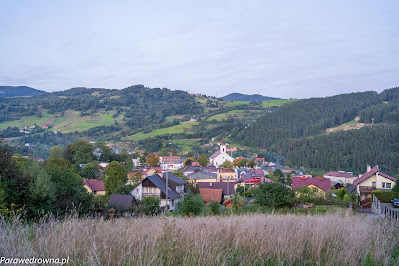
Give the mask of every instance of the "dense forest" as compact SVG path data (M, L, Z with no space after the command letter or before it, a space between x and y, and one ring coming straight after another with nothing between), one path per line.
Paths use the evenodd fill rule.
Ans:
M306 99L283 106L274 112L265 115L239 129L232 132L232 138L236 141L254 147L262 147L286 157L286 164L294 166L333 170L344 170L358 172L364 171L367 164L378 164L389 173L397 173L399 157L399 126L394 124L399 123L399 88L391 88L379 94L375 92L368 92L344 94L331 97ZM374 126L369 126L361 129L344 131L329 134L325 133L327 128L331 128L351 121L359 115L359 122L374 124Z

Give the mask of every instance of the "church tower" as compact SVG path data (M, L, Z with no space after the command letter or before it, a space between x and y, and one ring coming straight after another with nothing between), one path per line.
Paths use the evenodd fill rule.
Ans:
M223 137L222 142L220 146L220 153L222 154L226 154L227 153L226 150L226 145Z

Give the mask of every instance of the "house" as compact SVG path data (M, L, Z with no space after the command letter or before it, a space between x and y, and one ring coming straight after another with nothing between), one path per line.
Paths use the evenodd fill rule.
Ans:
M85 179L83 183L84 188L90 193L93 193L93 195L105 195L105 189L104 182L99 180L93 179Z
M220 167L226 160L232 162L233 162L234 159L229 155L227 153L226 149L226 145L223 139L221 144L219 150L213 153L209 158L210 164L216 167Z
M236 187L237 187L237 183L229 182L198 182L197 185L200 189L201 188L222 189L224 198L228 198L232 196L234 196Z
M183 169L183 171L185 176L186 176L192 173L201 171L205 171L209 172L216 173L217 171L216 167L209 167L193 166L189 166Z
M234 172L229 169L222 169L224 170L219 170L217 173L217 182L235 182L237 181L237 177L235 172Z
M176 163L180 161L181 161L181 157L179 156L159 156L160 161L158 161L162 164L163 162L164 164L167 163Z
M164 170L177 170L183 167L184 165L183 166L184 159L182 159L178 161L165 161L160 163L160 167ZM179 157L180 159L180 156L168 156L171 157Z
M200 188L200 194L206 204L209 204L212 200L221 204L223 199L223 189L204 188Z
M166 172L162 177L156 174L154 175L148 176L141 181L131 192L131 193L137 200L141 200L146 197L155 197L160 199L160 206L164 207L168 206L168 211L175 211L184 193L184 185L189 182L184 180L169 173L167 175L168 178L166 179ZM166 180L168 181L168 187L166 184Z
M187 175L187 177L189 180L189 182L216 182L217 180L217 173L214 173L206 171L196 171L198 172L194 172Z
M371 191L380 190L391 190L396 182L396 178L390 176L380 171L378 165L374 166L372 169L370 165L367 165L367 172L362 175L358 178L354 180L353 184L356 188L357 195L360 196L361 203L360 204L361 207L369 207L370 203L371 195Z
M331 171L324 174L325 179L326 178L328 178L333 181L338 183L349 184L353 184L354 181L357 177L353 175L353 173L346 172L342 171L334 172L336 171Z
M315 192L320 192L320 193L324 192L332 190L331 189L331 184L330 179L322 177L308 178L304 176L300 177L301 176L294 176L292 179L292 189L298 189L303 187L306 186L310 188Z
M124 212L135 206L135 199L133 195L128 195L112 194L108 203L107 208L109 209L113 208L118 211Z

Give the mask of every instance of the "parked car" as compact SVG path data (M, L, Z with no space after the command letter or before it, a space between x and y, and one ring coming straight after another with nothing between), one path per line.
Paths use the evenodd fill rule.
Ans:
M399 198L394 198L394 200L392 200L392 206L395 207L399 207Z

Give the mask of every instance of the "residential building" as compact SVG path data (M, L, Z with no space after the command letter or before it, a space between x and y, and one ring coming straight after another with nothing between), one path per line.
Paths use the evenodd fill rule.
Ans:
M184 164L183 166L184 159L182 159L178 161L165 161L160 163L160 167L165 171L170 170L177 170L181 168L183 168ZM171 157L179 157L180 159L180 156L168 156Z
M217 182L235 182L237 181L237 177L235 172L234 172L229 169L222 169L217 172Z
M161 165L163 163L176 163L180 161L181 161L181 157L179 156L159 156L160 161Z
M160 199L160 206L163 207L168 206L170 211L175 211L184 193L185 189L184 185L188 183L187 181L168 173L168 186L166 186L166 173L164 173L162 177L156 174L148 176L141 181L131 192L131 193L137 200L141 200L146 197L155 197Z
M196 171L198 172L194 172L187 175L187 177L189 180L189 182L216 182L217 180L217 173L214 173L206 171Z
M325 179L326 178L330 178L329 179L335 182L345 184L343 185L349 184L353 184L354 181L357 177L352 174L354 173L350 173L342 171L334 172L336 171L331 171L324 174Z
M292 179L292 189L297 189L306 186L310 188L315 192L319 192L321 193L332 190L331 189L331 184L330 179L322 177L308 178L304 176L294 176Z
M226 149L226 145L223 138L223 140L218 151L214 152L209 158L210 164L216 167L220 167L225 161L233 162L234 159L229 155L227 153Z
M107 208L109 209L113 208L118 211L124 212L135 206L135 199L133 195L128 195L112 194L110 197Z
M390 176L380 171L378 165L377 165L372 168L368 164L367 168L367 172L362 175L358 178L354 180L353 184L356 188L356 192L360 197L362 207L368 207L371 197L371 191L378 190L391 190L396 182L396 178Z
M103 181L98 180L94 179L85 179L83 183L84 188L90 193L93 193L93 195L105 195L105 189Z

